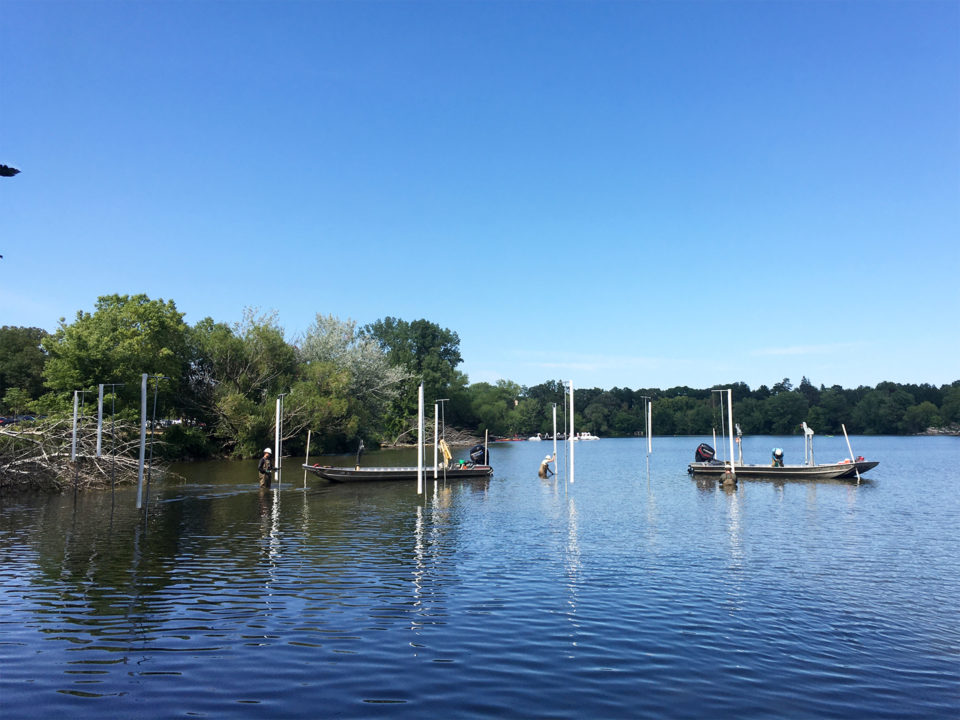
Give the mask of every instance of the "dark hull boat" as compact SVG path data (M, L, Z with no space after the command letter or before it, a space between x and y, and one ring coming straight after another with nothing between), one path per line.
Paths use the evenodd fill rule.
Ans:
M830 479L856 479L858 473L862 474L878 465L879 461L860 461L852 462L848 460L843 462L813 465L794 465L776 466L754 465L734 465L736 478L793 479L823 480ZM708 462L694 462L689 464L688 471L691 475L721 477L730 470L729 463L714 461Z
M321 478L334 482L384 481L397 480L415 481L418 476L418 468L409 466L387 467L376 467L354 468L304 464L303 468ZM493 474L493 469L488 465L455 465L451 467L438 469L437 474L438 478L455 479L465 479L488 478ZM423 469L423 476L425 480L433 479L434 468L430 466Z

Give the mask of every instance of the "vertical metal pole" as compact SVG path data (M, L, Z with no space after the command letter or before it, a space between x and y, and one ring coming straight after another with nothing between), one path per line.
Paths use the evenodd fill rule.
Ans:
M570 436L569 440L570 450L570 484L574 483L575 464L574 457L574 448L576 435L574 425L574 392L573 381L569 380L570 400Z
M78 391L74 392L73 410L72 433L71 450L71 454L70 458L72 463L76 461L77 437L77 426L78 404Z
M103 415L103 405L104 385L99 383L98 390L98 417L96 443L96 456L97 458L101 457L102 425Z
M435 402L434 407L435 432L434 435L434 448L433 477L436 481L438 477L438 442L439 422L438 403Z
M557 455L557 408L556 403L553 403L552 413L553 425L553 452L555 467L556 469L559 465Z
M417 448L417 466L418 494L423 494L423 441L424 409L424 390L422 382L418 390L418 425Z
M281 397L278 397L276 401L275 434L274 450L275 454L275 465L274 469L276 473L278 482L279 484L280 468L280 434L281 412Z
M729 438L730 460L731 473L736 476L735 465L733 431L732 400L732 389L727 389L728 399L727 405Z
M648 455L652 453L652 397L647 402L647 429L648 451Z
M139 460L138 473L137 510L142 508L144 468L146 444L147 384L148 375L145 373L141 375L141 416Z
M151 428L149 461L147 467L147 478L146 482L147 494L147 498L149 501L149 493L152 469L153 450L155 434L155 420L157 401L158 388L161 376L154 376L155 384L155 390L150 424Z
M312 430L308 429L308 435L306 447L305 465L309 465L309 457L311 437ZM306 488L307 472L306 467L304 470L304 488Z

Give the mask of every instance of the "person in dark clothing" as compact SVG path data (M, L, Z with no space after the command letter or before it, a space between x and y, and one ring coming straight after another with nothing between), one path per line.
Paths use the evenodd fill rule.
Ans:
M264 448L264 453L258 464L259 484L261 488L268 488L271 486L272 476L274 469L271 455L272 453L271 448Z

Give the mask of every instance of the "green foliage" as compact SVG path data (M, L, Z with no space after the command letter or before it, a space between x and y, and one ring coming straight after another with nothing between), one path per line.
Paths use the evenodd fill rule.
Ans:
M0 330L0 397L4 397L9 389L17 388L25 392L29 398L37 398L43 393L43 370L46 359L43 345L48 335L42 328L3 326Z
M457 333L424 319L411 322L391 317L387 317L364 327L364 334L376 341L387 357L391 365L404 371L407 376L387 418L387 426L396 433L409 426L417 411L418 385L423 382L425 401L428 405L441 398L453 399L466 388L466 377L455 368L462 362ZM447 419L452 423L463 422L466 416L474 416L461 402L451 402Z
M275 415L275 402L280 393L287 392L297 376L299 369L296 349L285 341L283 328L279 326L275 313L262 314L249 308L244 311L243 320L232 327L205 317L188 333L191 363L186 393L191 400L191 414L206 423L212 437L222 452L239 456L254 456L268 443L272 444Z
M126 404L132 406L139 403L141 373L171 378L159 385L158 408L164 415L179 408L179 388L187 371L186 338L187 328L173 301L151 300L144 294L132 296L109 295L98 298L94 314L79 312L71 325L61 319L58 330L43 343L49 354L44 371L47 387L64 394L83 389L92 390L100 383L125 383L117 392Z

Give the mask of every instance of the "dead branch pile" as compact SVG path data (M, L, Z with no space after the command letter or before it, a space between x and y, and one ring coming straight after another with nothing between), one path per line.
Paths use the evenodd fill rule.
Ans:
M47 492L59 492L69 489L83 490L110 487L114 481L118 485L136 483L139 469L139 427L118 421L113 428L105 424L101 440L101 455L96 457L96 420L88 418L81 424L78 420L76 460L71 462L72 418L61 419L47 419L0 428L0 493L40 491ZM156 459L153 464L153 473L161 471Z
M459 446L472 446L478 442L482 442L482 438L478 438L472 434L455 429L448 426L442 431L448 445L452 447ZM415 446L417 439L417 429L416 424L412 424L396 437L390 443L384 442L384 446L399 447ZM427 444L432 444L434 435L434 422L432 418L426 418L424 426L424 437Z

